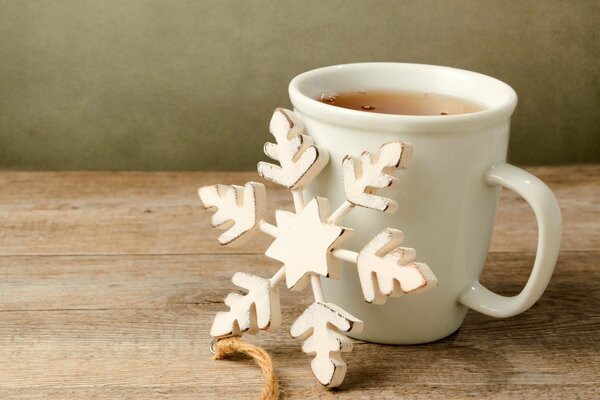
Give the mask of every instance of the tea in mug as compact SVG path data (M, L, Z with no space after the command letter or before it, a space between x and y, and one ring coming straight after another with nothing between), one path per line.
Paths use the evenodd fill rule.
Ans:
M387 114L422 116L467 114L484 110L485 108L479 104L462 98L436 93L422 93L403 91L371 90L363 90L354 92L328 93L322 94L318 100L326 104L349 109L368 112Z

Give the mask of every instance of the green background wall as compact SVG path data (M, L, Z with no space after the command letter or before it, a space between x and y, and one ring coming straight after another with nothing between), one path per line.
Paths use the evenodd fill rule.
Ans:
M600 36L598 26L600 1L458 1L442 0L420 1L312 1L95 0L0 0L0 167L7 169L251 169L262 156L262 144L267 138L267 124L274 106L288 105L287 84L291 78L302 71L331 64L364 61L401 61L440 64L480 71L506 81L517 90L521 100L513 124L509 159L518 164L543 164L600 162Z

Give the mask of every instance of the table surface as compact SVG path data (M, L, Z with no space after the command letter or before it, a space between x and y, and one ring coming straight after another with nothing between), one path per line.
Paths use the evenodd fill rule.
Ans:
M236 270L270 276L279 265L261 254L268 244L266 236L236 249L216 245L217 231L209 228L209 214L201 211L195 188L210 183L239 183L258 179L254 172L0 172L0 398L5 399L102 399L133 398L156 399L256 399L263 383L258 369L243 357L214 362L209 355L209 329L216 311L224 310L223 297L234 288L229 279ZM565 221L562 248L554 276L541 300L524 314L508 319L495 319L470 311L461 330L444 340L421 346L387 346L356 342L354 351L344 356L349 366L344 384L340 390L327 391L311 375L308 356L300 352L299 344L282 329L277 333L245 337L270 351L288 399L318 398L355 399L494 397L590 398L600 396L600 166L584 166L527 168L549 184L559 200ZM514 194L504 190L482 283L503 294L517 294L529 275L536 245L536 223L529 206ZM284 329L309 303L310 291L294 293L284 290L282 294ZM289 192L268 184L270 208L291 208Z

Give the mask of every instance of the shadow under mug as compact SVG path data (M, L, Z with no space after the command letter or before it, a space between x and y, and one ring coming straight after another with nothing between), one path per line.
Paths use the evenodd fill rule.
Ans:
M303 73L292 80L289 86L289 95L295 111L316 144L328 150L331 161L306 192L310 195L327 197L333 206L345 201L342 174L342 158L348 154L357 156L364 151L376 152L386 142L401 140L413 145L413 156L407 170L396 172L401 188L387 195L399 202L399 210L391 215L357 207L340 225L357 229L349 247L356 251L386 227L402 229L405 239L403 246L415 248L418 262L427 263L438 279L438 286L425 293L391 298L383 305L373 305L364 301L355 267L343 264L340 280L322 279L326 300L339 306L365 322L365 328L356 338L378 343L399 344L425 343L446 337L459 328L469 308L494 317L509 317L525 311L539 299L549 282L558 254L561 235L561 215L555 197L544 183L530 173L505 163L509 137L510 117L517 104L517 96L512 88L499 80L474 72L439 66L398 63L361 63L326 67ZM538 246L533 270L523 290L515 297L504 297L490 291L479 283L491 238L497 206L502 186L513 190L525 199L533 209L538 222ZM483 111L468 114L436 116L415 116L369 113L327 105L316 100L322 93L359 90L390 90L446 94L473 101L486 107Z

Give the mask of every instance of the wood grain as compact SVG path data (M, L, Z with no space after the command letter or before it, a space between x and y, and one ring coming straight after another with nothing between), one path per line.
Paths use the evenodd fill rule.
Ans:
M33 387L50 397L54 390L72 390L85 398L100 394L100 388L106 386L117 392L128 387L140 397L150 396L161 388L175 396L243 398L259 392L261 380L256 369L243 360L212 362L207 353L210 326L215 312L224 309L222 298L231 290L230 273L215 255L127 256L44 257L45 264L37 268L30 266L39 257L2 257L0 266L3 276L0 291L5 299L16 298L0 311L0 356L1 393L33 393ZM383 346L357 342L354 352L346 356L350 366L342 391L334 392L336 397L355 398L360 395L384 398L401 393L424 397L432 390L460 394L460 387L479 395L494 390L525 395L541 385L550 385L555 393L566 393L570 390L592 390L597 378L600 361L600 314L600 271L596 265L600 252L566 252L561 255L554 278L545 295L534 308L521 316L504 320L495 320L476 313L470 314L459 332L447 339L425 346ZM299 344L286 333L290 323L311 301L308 292L300 294L284 291L282 295L284 327L278 333L247 338L272 351L290 399L312 394L327 398L333 395L316 386L308 365L308 359L299 352ZM486 276L491 287L507 294L518 289L528 276L532 254L511 253L490 254ZM265 267L257 255L235 255L241 271L269 275L276 265ZM241 380L246 384L244 393L236 393L235 382ZM523 385L523 392L516 391L514 385Z
M231 253L263 253L269 241L264 236L242 246L224 249L216 243L217 232L209 227L210 214L202 211L196 190L200 186L217 183L230 184L242 184L248 181L260 181L267 184L270 222L275 208L292 209L292 200L288 190L267 183L254 172L225 173L211 172L0 172L0 249L0 255L91 254L166 254ZM553 168L527 168L546 182L555 193L562 208L564 221L563 250L592 250L600 247L600 165ZM536 226L533 214L528 205L513 193L504 190L490 251L533 251L536 246Z
M225 309L222 300L234 287L229 278L236 270L268 277L277 270L279 264L261 255L255 243L229 252L215 244L216 233L206 229L209 216L200 212L195 193L197 186L214 182L241 183L256 177L250 173L6 173L0 173L0 330L0 399L114 399L123 398L158 399L255 399L263 383L259 371L244 358L213 362L208 352L210 326L215 312ZM293 319L311 302L309 291L298 293L282 291L283 325L277 333L247 338L271 351L289 399L498 398L599 398L600 378L600 303L599 166L529 169L547 182L556 193L565 218L564 246L548 290L532 310L504 321L469 312L462 329L445 340L422 346L385 346L356 342L354 351L344 356L349 366L342 389L328 392L314 381L307 358L287 332ZM535 223L528 208L509 193L504 193L495 238L482 280L490 289L509 295L518 292L528 277L533 260ZM276 190L271 192L270 205L291 207L291 198Z

